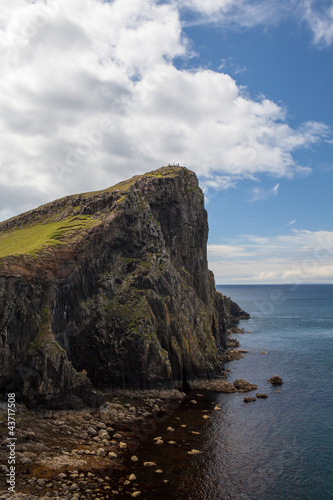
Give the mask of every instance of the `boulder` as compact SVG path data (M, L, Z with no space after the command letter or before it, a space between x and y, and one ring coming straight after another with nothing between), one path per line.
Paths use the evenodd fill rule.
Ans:
M279 385L283 384L282 378L276 375L274 375L274 376L267 380L270 383L274 385Z
M233 385L239 392L248 392L254 390L258 388L256 384L252 384L247 381L243 379L236 379L236 380Z

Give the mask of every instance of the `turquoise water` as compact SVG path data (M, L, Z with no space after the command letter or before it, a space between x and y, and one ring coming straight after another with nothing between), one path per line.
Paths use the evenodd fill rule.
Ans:
M221 394L216 397L223 410L215 413L206 428L202 444L203 454L194 462L191 469L184 471L183 483L179 491L179 497L191 499L224 500L333 500L333 285L267 286L256 285L240 286L218 286L221 292L231 297L245 310L251 314L251 320L239 322L247 333L235 335L241 342L241 348L250 351L242 360L227 364L231 372L228 380L243 378L258 385L258 391L268 393L268 398L245 404L241 394ZM276 374L283 378L284 384L275 388L267 383L267 379Z

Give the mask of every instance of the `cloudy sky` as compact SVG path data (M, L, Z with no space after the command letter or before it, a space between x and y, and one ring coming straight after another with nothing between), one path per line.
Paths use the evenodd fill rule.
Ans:
M131 176L171 163L178 163L195 171L206 194L210 226L209 261L218 283L240 283L333 282L333 133L333 7L330 0L112 0L12 0L0 5L0 221L66 194L101 189Z

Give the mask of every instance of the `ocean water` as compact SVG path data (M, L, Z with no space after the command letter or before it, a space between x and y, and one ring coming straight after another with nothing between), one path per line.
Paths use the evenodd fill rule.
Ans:
M262 285L234 286L218 286L221 292L233 298L243 309L251 314L250 320L240 322L240 326L248 333L236 335L241 348L249 351L242 360L228 363L230 382L240 377L258 385L258 392L268 393L268 399L260 399L255 402L246 404L243 400L244 394L220 394L215 397L222 410L214 413L201 436L202 453L184 472L178 492L178 498L217 500L333 500L333 285ZM266 381L275 374L281 376L284 382L282 386L273 386Z
M148 427L140 438L142 444L136 452L140 460L133 464L129 459L117 476L133 473L137 476L136 489L141 491L141 499L153 500L333 500L333 285L271 286L243 286L219 286L218 289L240 304L243 309L251 314L251 319L238 323L245 333L235 335L240 342L240 348L249 351L242 360L227 363L230 382L240 377L258 385L258 390L253 393L224 394L200 391L194 391L188 395L198 403L192 405L188 400L174 408L168 417ZM245 404L243 396L253 396L257 392L268 393L268 398ZM266 381L274 375L279 375L284 382L282 386L273 386ZM116 498L127 498L135 486L126 486ZM157 467L143 467L144 461L154 461ZM156 447L155 440L157 436L162 437L164 444ZM189 456L188 451L194 448L203 453ZM221 411L212 410L217 403ZM202 415L210 415L207 420Z

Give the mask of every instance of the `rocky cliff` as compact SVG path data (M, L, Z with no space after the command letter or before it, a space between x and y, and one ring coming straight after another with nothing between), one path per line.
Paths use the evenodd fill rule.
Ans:
M83 404L97 405L102 401L98 388L151 388L185 386L193 379L212 377L218 373L220 366L219 355L226 347L226 329L234 318L246 315L236 304L216 291L213 275L207 268L206 250L208 227L203 194L194 173L182 167L164 167L158 170L139 176L102 191L68 196L11 219L0 224L0 392L16 392L31 407L41 404L51 407L78 407Z

